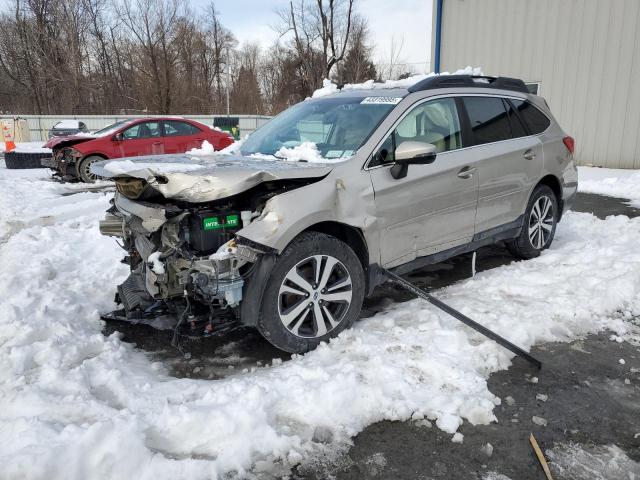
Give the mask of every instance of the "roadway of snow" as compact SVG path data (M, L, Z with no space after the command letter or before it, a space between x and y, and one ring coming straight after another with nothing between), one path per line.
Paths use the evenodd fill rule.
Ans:
M629 204L640 209L640 170L599 168L589 167L578 167L579 177L579 191L584 192L623 198L630 200Z
M40 479L131 478L144 479L220 479L225 472L283 471L319 452L344 447L360 430L377 421L431 418L440 429L453 434L464 420L476 424L494 422L493 408L501 402L486 386L489 373L509 367L513 355L421 300L389 305L383 313L358 322L356 327L307 355L217 380L177 379L169 376L164 367L115 335L104 337L98 313L111 310L115 285L126 277L126 268L119 261L123 253L114 240L100 235L96 226L109 204L110 194L84 192L49 181L44 171L0 169L0 417L0 462L3 478ZM558 228L554 247L535 260L517 262L482 273L437 292L437 296L528 350L534 343L570 339L607 328L622 336L631 335L629 317L640 315L640 218L612 217L602 221L589 214L568 213ZM333 439L330 446L313 442L314 432Z

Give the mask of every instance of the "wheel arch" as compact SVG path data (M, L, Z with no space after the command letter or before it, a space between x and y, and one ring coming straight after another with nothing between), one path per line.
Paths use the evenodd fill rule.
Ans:
M287 245L306 232L317 232L329 235L342 241L352 248L362 265L365 279L365 296L369 290L371 283L368 246L365 237L359 228L335 221L321 221L307 227L296 235ZM256 271L251 276L251 281L246 282L240 309L240 321L249 326L256 326L256 322L269 275L276 263L279 254L275 250L262 256L258 262Z
M106 160L110 158L105 154L100 152L92 152L87 154L86 154L82 157L81 161L84 161L86 158L91 157L99 157Z
M363 267L365 274L365 278L369 267L369 252L365 237L360 229L347 224L334 221L324 221L312 225L308 227L300 233L311 231L322 233L332 236L342 241L351 247L358 257Z
M554 193L556 197L558 204L558 221L560 220L562 215L563 209L562 186L561 182L555 175L551 174L547 174L539 180L533 189L531 195L539 185L545 185L549 187Z

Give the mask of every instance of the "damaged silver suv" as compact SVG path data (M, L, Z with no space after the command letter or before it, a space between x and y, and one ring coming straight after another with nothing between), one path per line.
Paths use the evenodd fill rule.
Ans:
M97 175L114 179L118 190L100 228L103 234L120 238L132 272L115 295L123 307L107 316L192 335L217 334L239 325L254 327L273 345L288 352L306 352L351 326L359 315L364 297L385 280L385 268L399 275L502 240L518 258L532 258L551 245L558 222L574 200L578 176L573 158L574 142L558 125L542 98L529 94L521 79L444 75L427 77L407 89L349 89L296 104L253 133L230 154L152 156L93 164L92 170Z

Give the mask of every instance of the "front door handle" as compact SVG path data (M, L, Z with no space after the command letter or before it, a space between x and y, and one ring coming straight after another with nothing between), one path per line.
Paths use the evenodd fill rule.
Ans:
M527 160L532 160L536 158L536 156L533 150L529 149L523 153L523 158Z
M467 179L471 178L476 171L476 167L464 166L457 174L458 177L463 179Z

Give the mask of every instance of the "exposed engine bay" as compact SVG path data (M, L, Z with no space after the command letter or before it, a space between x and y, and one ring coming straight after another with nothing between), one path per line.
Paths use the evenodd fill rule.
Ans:
M117 191L104 220L100 221L100 231L104 235L118 238L126 254L122 261L130 266L131 274L117 289L116 300L122 307L103 318L147 324L160 329L173 329L189 336L213 335L240 326L239 306L243 298L243 291L260 256L269 252L270 248L261 246L236 236L237 232L262 215L266 201L277 194L308 182L287 180L263 183L243 193L212 202L197 204L166 199L141 179L123 178L116 181Z

